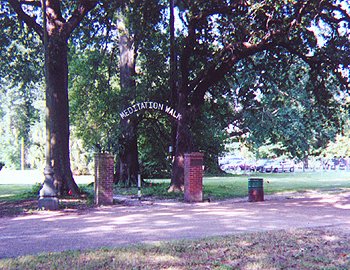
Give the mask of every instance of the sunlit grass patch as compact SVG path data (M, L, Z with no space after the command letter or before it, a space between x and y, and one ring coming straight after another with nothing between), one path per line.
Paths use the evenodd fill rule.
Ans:
M217 177L203 177L203 193L204 199L210 198L213 199L224 199L244 197L248 195L248 179L253 177L256 178L262 178L264 181L264 194L272 194L282 192L303 192L311 190L324 191L346 191L350 190L350 172L346 171L321 171L317 172L306 172L284 173L252 173L245 175L232 175ZM152 197L162 199L183 199L183 193L168 192L170 184L170 179L146 179L142 187L142 195L145 197ZM115 188L114 193L118 195L137 195L137 187L124 187L118 184Z
M0 185L0 201L3 200L13 200L26 199L30 197L32 197L32 185L11 185L5 184L7 185Z

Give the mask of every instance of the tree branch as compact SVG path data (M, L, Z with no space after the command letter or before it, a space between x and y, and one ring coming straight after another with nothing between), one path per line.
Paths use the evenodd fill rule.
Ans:
M14 0L9 0L9 2L11 6L17 15L19 19L27 24L29 28L33 29L40 37L42 40L43 38L43 29L40 25L36 23L35 18L30 16L26 13L24 12L20 1Z
M317 62L318 61L314 58L310 56L308 56L302 53L296 49L294 47L290 45L290 43L283 41L281 41L276 44L284 48L291 53L299 57L306 63L311 67L314 67Z
M66 37L67 39L71 33L79 24L87 13L91 10L97 5L98 1L94 0L79 0L77 8L73 11L72 15L64 25L64 31L63 31Z
M205 71L200 75L192 83L194 89L191 96L191 104L196 107L202 104L204 100L205 93L209 87L215 84L224 78L224 77L235 64L241 59L246 58L259 52L267 49L273 45L269 42L267 38L258 44L251 44L247 42L242 42L234 44L229 44L222 50L221 55L221 63L214 63Z
M226 6L226 5L219 6L217 5L212 5L211 7L201 11L200 13L192 17L192 19L198 21L198 22L204 20L213 15L219 14L222 15L231 15L235 12L233 11L239 9L237 8L242 8L247 6L247 3L244 1L240 0L236 0L234 3Z
M267 27L265 36L262 37L258 43L252 44L243 39L242 41L227 45L221 52L219 56L206 66L209 66L204 70L193 80L186 83L187 91L192 90L189 97L193 111L198 110L204 101L204 96L208 88L220 81L238 61L251 56L261 51L267 50L273 47L279 46L283 47L291 53L298 56L313 68L319 68L325 63L328 65L335 64L326 56L320 56L314 57L308 56L300 51L287 41L286 37L294 33L291 31L303 22L303 17L311 12L309 9L313 7L313 2L307 1L301 1L295 10L293 15L283 22L275 23L273 28ZM236 1L228 7L222 6L208 8L199 12L191 18L189 25L189 34L187 44L190 47L184 48L188 50L184 55L187 56L186 61L191 61L189 56L194 49L195 44L191 43L189 37L195 40L196 27L210 16L216 14L230 14L240 7L244 7L245 3L241 1ZM340 13L342 18L340 20L344 21L349 19L349 14L339 6L332 6L332 10L336 10ZM321 3L320 8L317 13L322 16L322 10L331 8ZM189 63L187 63L186 72L182 74L184 79L188 78L189 70ZM273 19L270 15L271 20Z
M40 1L30 0L22 0L24 1L20 1L20 5L27 5L32 6L41 7L41 3Z
M184 94L188 95L191 88L189 84L193 85L193 81L191 84L189 81L189 66L190 58L193 53L195 44L197 25L206 20L209 16L217 14L232 14L233 10L246 5L245 1L240 0L236 0L234 3L228 6L214 7L209 8L192 17L189 22L188 29L188 35L185 40L184 50L183 51L180 62L182 74L182 90L186 90ZM214 66L218 66L215 63ZM200 77L199 81L202 79Z
M350 14L348 14L346 10L342 8L340 4L338 5L337 6L325 1L324 0L321 4L321 7L327 8L332 11L336 11L340 13L341 15L341 17L340 18L330 17L328 16L326 17L326 14L322 13L319 15L323 18L326 18L330 21L332 22L339 23L343 21L350 23Z

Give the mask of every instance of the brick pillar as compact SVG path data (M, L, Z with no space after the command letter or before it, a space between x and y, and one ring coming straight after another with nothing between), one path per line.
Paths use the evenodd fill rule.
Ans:
M113 192L114 170L114 159L113 155L108 154L104 153L95 154L95 204L100 205L109 205L113 204Z
M203 159L204 153L193 152L191 153L186 153L184 159L184 180L185 184L184 191L184 200L187 202L203 202L203 191L202 193L203 185Z

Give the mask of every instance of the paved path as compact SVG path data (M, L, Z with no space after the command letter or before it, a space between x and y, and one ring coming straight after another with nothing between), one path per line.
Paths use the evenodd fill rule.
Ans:
M145 203L141 205L127 206L117 205L109 207L104 207L80 213L54 212L42 212L31 215L0 219L0 258L45 252L122 246L137 243L153 242L178 239L191 239L212 236L270 230L303 228L327 226L350 233L350 192L336 195L312 194L302 198L282 199L278 197L270 198L263 202L255 203L249 203L245 201L232 201L190 204L175 202L156 202L152 205Z

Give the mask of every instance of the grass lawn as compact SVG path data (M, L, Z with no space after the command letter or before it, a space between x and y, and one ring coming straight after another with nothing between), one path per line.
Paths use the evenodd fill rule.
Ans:
M12 216L24 213L27 213L36 210L38 206L37 199L38 192L41 186L37 184L33 185L21 185L17 184L13 185L7 184L0 184L0 218L6 216Z
M20 185L2 184L4 185L0 185L0 201L5 201L3 200L10 201L24 199L32 198L33 196L32 191L34 186L30 185Z
M232 175L217 177L204 177L203 182L203 193L204 199L210 198L213 200L218 200L243 197L247 196L248 192L248 178L264 178L264 194L272 194L280 192L301 192L309 190L334 191L350 190L350 172L344 171L327 171L325 172L306 172L262 174L240 175ZM0 217L2 216L3 208L9 208L8 204L12 204L11 208L16 208L16 203L20 207L19 201L24 201L32 200L35 209L37 196L41 186L37 184L35 185L0 185ZM150 197L164 199L174 199L183 200L183 194L179 193L168 193L167 191L170 184L170 179L154 179L150 180L145 180L146 184L142 189L142 194L145 198ZM137 188L124 188L116 185L114 195L137 195ZM88 199L90 204L93 196L93 185L88 185L84 184L79 186L90 195ZM18 211L13 212L18 214Z
M324 172L306 172L284 173L269 173L271 174L262 173L246 175L235 175L220 177L204 177L203 182L203 193L205 198L222 199L245 197L248 193L248 178L264 178L264 194L272 194L280 192L301 192L309 190L334 191L345 189L350 189L350 172L344 171L326 171ZM152 183L153 189L144 188L142 192L146 195L151 195L150 193L160 196L177 196L173 194L166 194L166 190L170 183L170 180L145 180L149 183ZM122 188L117 188L115 193L128 193L137 194L137 189L126 190ZM182 194L177 197L182 198ZM158 185L158 187L153 187Z
M279 192L300 192L308 190L317 190L328 191L340 189L350 189L350 172L340 171L327 171L325 172L297 172L293 173L253 174L249 176L239 176L223 178L212 178L204 179L204 193L211 195L216 198L228 198L230 190L234 197L242 197L247 195L247 186L248 178L264 178L264 194L271 194Z
M203 182L203 191L204 197L210 197L214 199L222 199L242 197L247 196L249 178L264 178L264 193L269 194L291 191L290 192L296 191L302 192L308 190L313 190L330 191L335 190L350 189L350 172L346 171L326 171L324 172L306 172L284 173L261 174L239 175L231 175L216 177L204 177ZM13 201L23 199L28 199L36 197L40 188L36 185L0 185L0 201ZM146 185L142 189L142 194L146 196L154 196L162 198L183 198L182 194L167 193L167 189L170 183L170 179L146 179ZM137 194L137 188L125 188L118 186L115 189L115 194ZM93 193L93 186L80 185L87 193Z
M192 241L188 240L161 243L150 245L139 245L113 249L107 248L91 251L69 251L58 253L43 254L36 256L25 256L17 258L0 260L0 269L170 269L174 270L187 269L221 269L269 270L290 269L306 270L327 269L350 269L350 243L349 235L338 232L319 229L311 229L284 231L276 231L244 234L221 237L210 238Z

